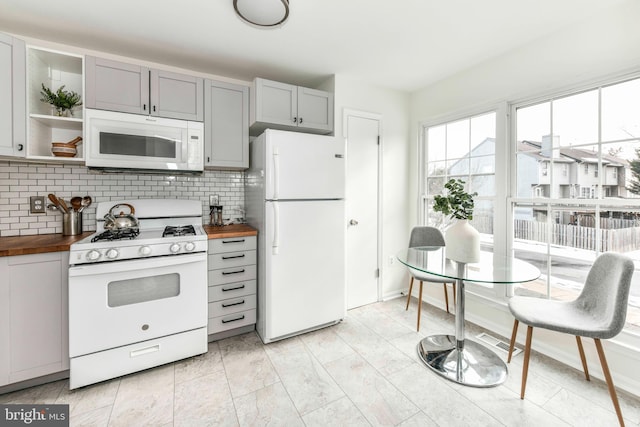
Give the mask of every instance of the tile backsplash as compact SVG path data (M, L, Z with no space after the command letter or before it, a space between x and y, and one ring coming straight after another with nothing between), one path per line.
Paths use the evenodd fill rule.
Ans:
M30 196L45 196L45 204L49 204L47 194L52 193L68 202L71 197L90 195L93 200L93 205L83 211L83 231L92 231L96 229L95 206L97 202L126 199L160 198L201 200L203 212L203 221L207 224L209 217L209 196L213 194L220 195L220 204L224 206L223 218L237 218L244 217L244 173L240 171L214 171L206 170L200 175L177 175L122 173L104 173L92 170L80 165L60 164L40 164L16 161L0 161L0 236L11 236L62 233L62 217L61 213L47 209L45 213L31 214L29 207Z

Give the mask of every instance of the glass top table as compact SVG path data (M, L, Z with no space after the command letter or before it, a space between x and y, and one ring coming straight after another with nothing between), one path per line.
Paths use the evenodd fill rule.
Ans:
M456 262L445 258L445 247L415 247L401 251L397 256L398 260L409 268L419 278L428 283L430 276L456 280L455 336L447 335L432 335L421 340L418 345L418 353L423 362L433 370L448 379L460 384L477 387L489 387L498 385L504 382L507 376L507 367L504 361L494 352L488 348L464 337L465 295L465 282L500 284L515 284L536 280L540 275L539 269L527 262L510 257L498 257L489 252L481 252L480 263L468 264Z

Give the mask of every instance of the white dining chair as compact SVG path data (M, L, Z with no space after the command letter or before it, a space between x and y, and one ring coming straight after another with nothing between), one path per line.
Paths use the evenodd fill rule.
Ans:
M574 301L561 301L530 297L513 296L509 301L509 308L515 319L512 333L507 362L511 362L519 322L526 324L527 328L523 365L521 391L521 399L524 399L531 348L532 332L534 327L575 335L586 380L590 379L581 337L593 337L608 388L620 425L625 426L615 389L602 346L601 339L608 339L617 335L624 327L631 281L634 270L634 262L626 256L614 253L604 253L597 258L589 271L583 289Z
M419 281L418 313L417 318L417 329L419 332L420 324L423 287L423 282L439 283L443 283L446 310L449 314L449 304L447 287L447 283L452 283L453 287L453 294L454 304L456 303L455 298L456 286L454 280L435 276L411 268L409 272L411 276L409 289L405 311L408 309L411 298L414 279ZM417 226L412 229L410 237L409 248L425 246L438 247L445 247L445 242L444 238L439 228L428 226Z

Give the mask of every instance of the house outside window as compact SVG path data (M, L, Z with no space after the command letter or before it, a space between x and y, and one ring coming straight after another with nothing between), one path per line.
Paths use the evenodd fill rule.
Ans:
M586 187L582 187L581 190L581 197L584 198L589 198L590 194L590 189Z

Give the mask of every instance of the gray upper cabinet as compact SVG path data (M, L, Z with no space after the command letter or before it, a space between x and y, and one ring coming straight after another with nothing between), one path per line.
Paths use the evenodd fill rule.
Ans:
M333 132L333 93L257 78L254 81L251 104L250 131L252 135L258 135L268 128L287 130L293 130L311 133L328 134Z
M146 67L99 58L87 56L85 60L86 86L85 104L87 108L92 108L178 119L197 121L203 121L204 117L203 104L203 79L197 77L165 71L150 69Z
M297 126L297 86L258 78L254 81L255 97L255 120L251 121L260 122L290 127Z
M24 41L0 33L0 99L7 101L0 103L0 155L7 156L24 157L26 140L26 50Z
M214 81L206 79L204 83L205 87L204 93L205 103L205 159L204 167L227 169L246 169L249 165L248 149L249 145L249 87Z
M196 77L165 71L151 70L150 75L151 76L150 85L151 115L163 117L195 121L204 121L203 102L203 78Z
M298 127L306 129L313 129L319 131L319 133L329 133L333 131L333 94L323 91L302 87L297 87L297 101Z
M145 67L89 56L85 56L85 107L91 108L139 114L149 114L149 69Z

